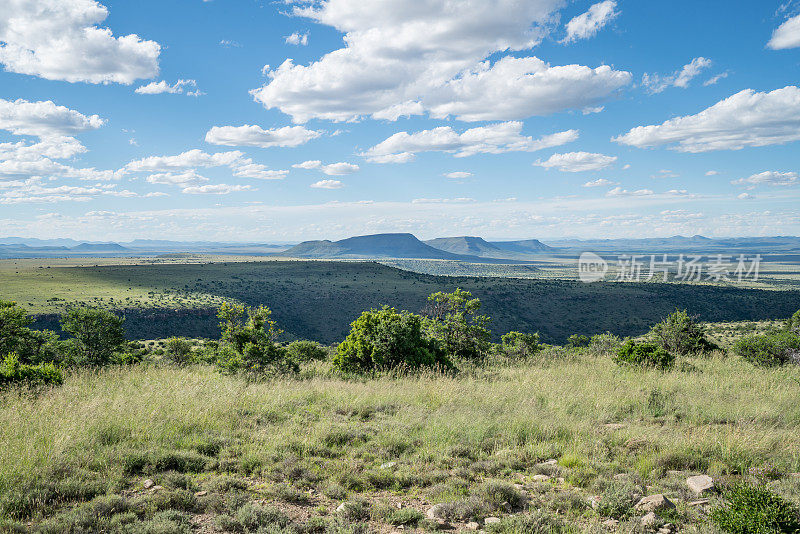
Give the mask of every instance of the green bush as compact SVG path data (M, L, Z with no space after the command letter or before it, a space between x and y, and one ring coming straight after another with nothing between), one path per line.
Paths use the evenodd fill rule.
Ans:
M789 330L771 332L766 334L745 336L736 341L733 347L733 352L745 360L760 366L776 366L788 363L800 363L800 337Z
M167 361L179 365L184 365L191 362L192 350L192 344L184 338L178 337L172 337L167 340L165 344L165 352L164 356Z
M661 369L670 369L674 364L675 356L657 345L650 343L636 343L629 339L619 348L612 360L619 365L629 365L641 367L649 367Z
M108 311L94 308L78 308L67 312L61 319L61 329L72 335L71 344L71 360L78 365L102 366L110 363L115 352L121 349L125 342L125 335L123 327L124 319Z
M567 342L567 346L570 348L579 348L588 347L590 343L590 339L587 335L573 334L568 337Z
M63 373L51 363L44 363L36 365L21 364L17 355L13 353L6 356L0 364L0 389L17 384L22 384L31 386L50 385L59 385L63 383Z
M33 321L26 310L12 301L0 300L0 354L7 354L16 353L23 364L36 364L46 362L57 362L62 358L63 350L63 343L59 339L56 333L51 331L38 331L27 328Z
M423 335L421 317L406 311L398 312L393 308L385 306L378 310L374 309L364 312L351 325L351 330L347 337L338 347L332 362L337 369L348 372L360 372L391 369L396 367L417 368L423 366L451 366L437 343Z
M793 332L796 334L800 335L800 309L793 314L791 318L788 319L785 325L786 330Z
M721 530L733 534L755 534L790 533L795 534L800 532L800 511L790 503L763 486L752 486L745 484L739 484L731 487L723 493L724 501L722 505L713 509L710 515L711 519Z
M305 340L298 340L288 344L286 348L288 356L294 360L302 363L314 361L323 361L327 359L329 354L328 350L323 346L316 342Z
M428 336L438 341L449 358L473 361L482 360L488 353L491 347L490 339L492 335L487 327L490 321L490 317L477 314L481 306L480 300L473 297L471 293L457 288L453 293L438 292L428 296L428 304L425 310L424 328Z
M501 342L499 346L500 353L504 356L512 360L522 360L530 358L542 350L543 346L539 342L539 333L530 334L513 331L511 331L501 337Z
M607 331L606 333L593 335L590 340L588 350L592 353L601 355L617 351L622 343L622 340L617 336Z
M718 349L717 345L707 339L705 335L705 329L699 324L686 311L676 310L662 321L651 328L649 335L660 347L669 352L680 355L703 353Z
M282 332L277 326L276 322L271 320L271 311L268 307L248 308L238 304L223 303L217 314L221 321L220 325L222 332L221 341L217 347L216 362L221 371L228 373L244 373L254 376L295 372L299 369L296 361L290 358L286 349L277 343L276 339Z

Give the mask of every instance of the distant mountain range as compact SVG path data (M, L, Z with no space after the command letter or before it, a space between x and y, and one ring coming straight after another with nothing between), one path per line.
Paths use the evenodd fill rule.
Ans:
M546 244L536 239L508 241L489 241L477 236L447 237L421 241L409 233L387 233L353 237L336 241L324 240L306 241L299 244L214 242L207 241L135 240L128 242L82 242L70 239L42 239L14 237L0 238L0 258L93 257L150 256L179 253L198 253L228 255L277 255L282 257L334 259L422 259L493 263L507 263L535 261L543 255L552 255L573 257L584 251L591 251L603 254L680 254L783 254L800 255L800 237L790 236L728 238L710 238L703 236L631 239L596 239L592 240L566 239L549 240Z

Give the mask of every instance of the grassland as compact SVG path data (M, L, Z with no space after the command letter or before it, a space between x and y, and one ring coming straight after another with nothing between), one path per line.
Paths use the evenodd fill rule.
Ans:
M687 475L709 473L720 485L762 467L772 474L771 488L800 505L800 441L800 368L760 369L718 352L713 357L685 359L671 372L626 370L613 365L608 354L553 350L528 363L477 369L454 376L426 375L349 380L333 375L323 363L305 368L299 378L257 383L222 375L205 366L178 368L154 364L71 374L62 387L31 396L14 391L0 396L0 512L8 519L4 528L50 532L211 532L228 531L359 532L442 528L424 515L436 503L453 529L465 529L468 522L495 515L504 521L492 530L509 532L608 531L602 522L619 518L619 531L640 531L639 516L632 508L637 495L664 493L678 508L662 517L677 530L714 532L704 517L719 497L711 493L708 504L690 505L696 498L685 485ZM609 505L593 509L589 500L593 495Z
M7 260L0 263L0 297L17 301L34 314L44 314L36 326L57 328L57 315L74 305L91 305L124 311L130 338L141 339L182 335L193 337L217 337L218 331L214 310L224 299L235 300L251 305L268 305L289 338L299 337L329 343L343 339L351 323L363 309L384 304L417 312L425 306L427 295L439 290L467 289L484 302L484 311L493 317L492 329L497 335L512 330L541 333L545 341L561 342L573 333L591 334L611 331L619 335L638 335L679 306L707 321L769 320L787 317L800 307L800 291L769 291L730 286L722 287L707 284L609 283L585 284L572 280L433 276L410 272L371 262L299 261L249 261L245 258L226 259L199 257L144 260L84 260L76 265L73 260Z

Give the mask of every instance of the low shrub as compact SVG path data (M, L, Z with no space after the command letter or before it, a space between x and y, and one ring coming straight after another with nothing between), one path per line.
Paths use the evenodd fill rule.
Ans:
M781 365L787 363L800 363L800 336L788 330L782 330L760 335L752 335L743 337L736 341L733 347L733 352L745 360L755 365L767 367Z
M172 363L179 365L185 365L191 362L192 344L184 338L178 337L172 337L167 340L165 344L165 348L164 359Z
M579 334L573 334L568 337L566 346L570 348L581 348L588 347L590 343L590 339L588 336Z
M501 342L498 347L500 354L511 360L523 360L528 359L540 352L544 347L539 343L540 337L538 333L529 334L515 331L511 331L501 337Z
M609 332L601 334L596 334L591 337L588 348L589 352L600 355L616 352L622 343L622 340L617 336Z
M0 364L0 389L14 385L38 386L49 385L58 385L62 384L64 379L62 371L56 367L51 363L41 363L37 365L20 364L18 355L13 353L6 356Z
M650 367L664 370L671 368L674 364L675 356L659 346L651 343L637 343L629 339L619 348L613 358L614 362L620 365L627 365L641 367Z
M722 505L711 510L710 519L723 531L734 534L800 533L800 511L792 504L763 486L753 486L745 484L739 484L730 487L723 493L724 501Z
M705 329L685 310L676 310L662 321L651 328L649 335L660 347L669 352L680 355L703 353L718 349L718 346L706 338Z
M320 344L312 341L304 340L298 340L288 344L286 348L288 356L295 361L302 363L314 361L323 361L327 359L329 354L328 350Z

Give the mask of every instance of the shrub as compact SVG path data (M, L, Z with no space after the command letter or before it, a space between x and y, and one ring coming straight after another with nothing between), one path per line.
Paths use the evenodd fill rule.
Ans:
M752 335L743 337L736 341L733 348L733 352L745 360L760 366L776 366L788 363L800 363L800 337L789 330L783 330L760 335Z
M438 292L430 295L428 299L429 303L425 311L426 318L424 324L427 334L438 341L448 357L473 361L483 359L489 351L491 334L487 326L491 319L487 316L477 314L481 306L480 299L474 298L471 293L457 288L453 293Z
M21 364L17 355L13 353L6 356L0 364L0 389L16 384L22 384L34 386L43 385L59 385L63 383L63 373L51 363L44 363L36 365Z
M512 360L522 360L530 358L543 349L543 347L539 342L539 333L530 334L512 331L502 336L499 348L502 354Z
M643 367L651 367L661 369L669 369L674 365L675 355L671 354L659 346L651 343L636 343L629 339L619 348L612 360L619 365L629 365Z
M125 341L123 325L124 319L108 311L94 308L78 308L68 312L61 318L61 326L63 330L73 336L72 344L74 363L81 365L100 366L110 363L114 353L121 348Z
M798 310L788 319L785 325L786 330L793 332L796 334L800 335L800 310Z
M318 343L306 340L300 340L289 343L286 348L288 356L294 360L302 363L314 361L323 361L327 359L329 353L327 349Z
M724 503L720 506L712 510L710 516L713 522L723 531L736 534L800 533L800 511L790 503L763 486L752 486L745 484L739 484L731 487L723 493Z
M387 369L397 367L417 368L423 366L441 365L446 367L450 365L436 342L425 337L422 330L422 318L409 312L398 312L393 308L385 306L379 310L373 309L362 313L351 325L351 330L347 337L338 347L332 362L336 368L349 372L360 372Z
M677 354L693 354L707 352L719 348L705 337L705 329L699 324L685 311L676 310L662 321L651 328L649 335L664 350Z
M172 337L167 340L165 344L165 351L164 358L173 363L179 365L184 365L190 362L192 351L192 344L184 338L178 337Z
M39 331L26 328L34 321L24 309L12 301L0 300L0 354L16 353L23 364L36 364L44 362L54 362L60 359L63 351L57 335L51 331Z
M617 336L607 331L606 333L593 335L590 340L588 348L590 352L597 354L604 354L614 352L619 348L623 341Z
M221 321L222 338L217 350L217 366L225 373L244 373L256 376L260 375L293 372L298 370L298 364L289 357L286 349L276 343L276 339L282 332L271 318L271 310L263 306L256 308L247 308L238 304L223 303L217 314Z
M572 334L567 340L567 346L570 348L579 348L588 347L590 343L590 339L587 335Z

